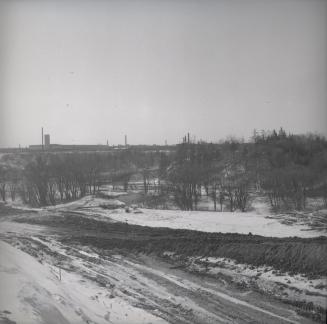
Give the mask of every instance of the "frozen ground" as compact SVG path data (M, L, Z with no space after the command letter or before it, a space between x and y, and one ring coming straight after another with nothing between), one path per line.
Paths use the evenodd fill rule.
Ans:
M265 266L255 267L248 264L244 264L238 263L233 260L227 258L207 257L189 257L185 262L190 271L201 273L215 277L223 275L230 278L233 282L246 287L253 287L268 294L277 295L282 299L290 296L299 300L304 300L309 303L311 302L322 307L326 307L327 297L327 276L308 280L308 278L299 274L293 274L277 271L272 267ZM167 251L163 255L172 260L178 260L179 256L172 252Z
M249 212L236 212L192 211L149 209L144 208L130 209L130 214L125 211L125 203L119 200L127 201L126 206L128 206L129 198L133 193L128 194L119 192L109 192L111 199L88 196L76 201L43 208L29 208L20 202L10 203L6 203L22 210L47 211L74 210L82 210L90 215L105 218L109 218L113 220L136 225L155 227L165 227L177 229L186 229L210 232L253 234L272 237L290 237L294 236L306 238L321 236L327 236L327 210L322 210L284 214L274 214L270 212L269 207L263 199L256 199L253 203L253 210Z
M208 232L235 233L246 234L250 233L264 236L281 237L285 237L296 236L304 238L322 236L327 236L327 232L324 224L320 227L312 227L314 220L312 214L296 216L292 215L271 215L265 205L259 205L256 210L249 212L223 212L201 211L162 210L154 209L135 209L131 208L128 214L123 207L111 210L99 206L111 205L118 207L120 204L118 199L103 199L88 196L71 203L46 208L45 210L82 210L90 215L105 218L109 218L113 220L138 225L154 227L165 227L177 229L187 229Z
M238 290L219 281L193 275L177 269L155 259L140 255L136 258L131 255L109 254L96 249L71 243L67 245L58 241L58 236L48 233L46 228L37 227L32 236L20 230L13 232L15 224L13 224L10 232L2 230L0 244L0 276L1 280L0 303L0 323L48 323L52 324L83 323L93 324L100 323L134 324L143 323L159 324L163 323L186 324L259 323L293 323L314 323L309 319L297 315L293 308L251 291Z
M270 267L256 267L246 264L238 264L233 260L222 258L208 258L203 256L181 257L168 251L163 258L128 251L128 243L132 238L133 244L141 244L142 240L159 240L153 229L141 229L147 231L141 239L132 227L115 222L161 227L181 228L212 232L252 233L267 236L290 236L311 237L327 234L310 226L309 218L305 215L299 220L292 220L292 215L286 217L268 215L264 205L249 213L191 212L131 208L126 212L118 197L111 199L102 199L89 196L77 201L52 207L35 209L31 213L27 208L16 214L1 215L0 221L0 323L10 324L19 323L84 323L151 324L172 323L176 324L263 323L314 323L311 319L303 317L296 305L305 310L308 304L309 312L316 312L316 307L326 308L326 278L321 276L314 278L280 272ZM113 231L99 230L96 224L99 220L103 221L118 230ZM125 228L131 228L131 232L125 232Z
M253 213L229 212L209 212L160 210L141 209L142 213L126 213L122 211L119 213L111 213L107 216L115 220L143 226L178 228L210 232L235 233L246 234L250 233L264 236L283 237L295 236L302 237L313 237L327 234L323 232L315 230L311 230L309 226L303 223L294 224L290 225L284 224L279 220L271 217L267 217Z
M110 298L108 289L99 286L95 283L82 277L77 273L72 273L62 270L60 281L58 268L45 264L40 263L31 256L0 240L0 279L1 283L0 304L0 323L45 323L50 324L83 323L100 323L139 324L144 323L163 324L168 322L151 314L140 308L135 308L118 296Z

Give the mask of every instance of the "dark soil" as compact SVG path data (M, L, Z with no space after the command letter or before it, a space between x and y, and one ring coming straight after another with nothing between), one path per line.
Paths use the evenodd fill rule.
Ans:
M32 210L27 211L22 209L12 208L14 207L7 206L2 202L0 202L0 217L7 216L18 215L23 214L25 215L30 213L32 214L37 212Z
M211 233L187 230L180 230L165 228L157 228L127 224L116 222L111 223L84 217L74 213L64 212L61 217L56 216L34 217L19 217L15 221L55 227L60 233L60 240L64 243L77 243L107 250L119 249L128 252L152 254L160 256L166 251L174 252L179 255L187 257L192 256L206 256L231 258L240 263L245 263L257 266L265 265L273 267L278 270L306 274L312 276L327 274L327 237L322 237L305 239L296 237L282 238L271 238L254 235Z

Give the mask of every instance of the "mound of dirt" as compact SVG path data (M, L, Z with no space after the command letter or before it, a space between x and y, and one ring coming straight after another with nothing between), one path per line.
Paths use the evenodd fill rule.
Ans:
M63 213L62 217L49 217L45 218L35 217L22 218L16 221L61 228L65 228L66 233L60 232L64 235L63 240L69 241L73 240L83 245L92 245L99 248L108 249L125 249L129 251L160 255L167 250L182 256L201 256L223 257L233 259L240 263L245 263L257 266L264 265L271 266L279 270L310 275L321 275L327 273L327 237L309 238L299 238L295 237L283 238L272 238L255 235L210 233L188 230L178 230L166 228L155 228L116 222L106 222L81 216L77 214L68 214Z

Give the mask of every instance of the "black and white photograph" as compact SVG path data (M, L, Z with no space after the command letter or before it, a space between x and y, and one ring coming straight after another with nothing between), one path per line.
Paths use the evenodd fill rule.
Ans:
M0 0L0 324L325 324L327 304L327 0Z

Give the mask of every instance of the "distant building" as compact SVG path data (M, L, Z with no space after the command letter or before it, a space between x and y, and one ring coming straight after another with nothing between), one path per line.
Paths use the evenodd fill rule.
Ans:
M49 134L45 134L44 137L44 139L45 147L49 147L50 145L50 135Z
M112 149L113 148L106 145L70 145L52 144L47 145L49 146L45 145L45 149L48 151L58 151L56 152L65 151L108 151ZM42 151L42 145L29 145L29 150L34 151Z

